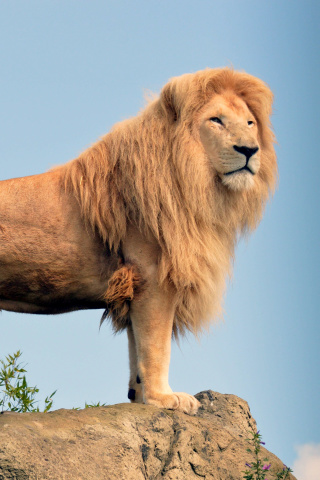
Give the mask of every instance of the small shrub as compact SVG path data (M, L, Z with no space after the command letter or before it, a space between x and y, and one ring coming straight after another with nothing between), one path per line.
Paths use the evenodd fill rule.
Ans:
M39 389L36 387L30 387L27 382L25 374L26 373L25 366L18 362L21 356L21 352L19 350L12 355L8 355L4 360L0 360L0 409L2 414L4 411L25 412L40 412L38 402L35 397L39 393ZM53 396L55 395L56 391L45 398L45 406L43 411L47 412L51 410L53 402Z
M88 405L85 401L85 407L84 407L85 409L90 408L103 407L108 405L104 403L100 404L100 402L89 404ZM81 407L73 407L73 410L81 410Z
M247 449L247 452L254 455L254 461L250 463L247 462L245 465L248 468L243 472L244 474L243 479L248 480L268 480L266 476L271 468L271 464L268 458L265 458L261 460L260 455L261 446L266 444L262 441L262 437L259 431L255 433L250 431L251 438L246 440L253 446ZM284 465L282 470L276 474L276 480L284 480L288 478L289 474L293 472L290 468ZM271 480L270 476L269 480Z

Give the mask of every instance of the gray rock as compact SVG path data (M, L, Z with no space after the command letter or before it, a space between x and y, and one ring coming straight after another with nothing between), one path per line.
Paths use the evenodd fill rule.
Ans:
M245 401L233 395L224 395L211 391L205 391L196 395L202 406L196 416L189 416L181 413L140 404L120 404L106 407L92 408L78 411L61 409L50 413L27 413L23 414L5 413L0 416L0 480L101 480L143 480L147 479L160 480L186 480L190 479L221 480L242 480L246 462L250 462L253 457L246 451L248 431L256 429L256 424ZM272 472L282 470L282 463L274 454L264 451L261 458L268 456L272 466L271 475L268 471L268 479L273 479Z

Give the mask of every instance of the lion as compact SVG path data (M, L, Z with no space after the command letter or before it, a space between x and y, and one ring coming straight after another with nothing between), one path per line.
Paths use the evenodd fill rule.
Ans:
M127 330L129 349L130 371L128 399L132 402L149 404L194 414L199 404L194 396L181 392L173 392L168 383L171 340L188 330L196 334L220 315L226 279L230 274L235 245L240 235L251 232L261 220L266 202L274 191L277 177L277 165L270 119L273 96L268 86L258 78L229 68L205 70L172 78L155 98L135 117L116 124L112 130L72 161L42 174L0 182L0 308L11 311L39 314L56 314L83 309L105 309L101 321L110 316L115 331Z

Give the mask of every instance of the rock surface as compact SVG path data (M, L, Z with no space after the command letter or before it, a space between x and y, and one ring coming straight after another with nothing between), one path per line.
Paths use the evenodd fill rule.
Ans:
M7 413L0 415L0 480L44 480L48 479L63 480L141 480L149 479L158 480L193 480L197 479L214 480L242 480L245 463L252 460L251 454L246 451L248 431L256 429L256 424L245 401L233 395L224 395L210 391L205 391L196 395L202 405L197 416L189 416L182 413L159 409L155 407L137 404L125 404L81 410L59 410L49 413L27 413L23 414ZM273 468L268 473L269 480L276 477L271 472L282 470L282 462L272 454L264 451L261 458L268 456Z

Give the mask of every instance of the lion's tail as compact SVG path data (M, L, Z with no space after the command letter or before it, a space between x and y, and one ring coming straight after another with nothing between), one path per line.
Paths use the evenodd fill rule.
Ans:
M108 316L111 317L113 328L116 333L126 328L130 323L129 309L131 301L141 285L141 279L136 267L130 264L126 264L115 271L109 280L107 290L103 298L107 305L107 307L100 321L100 328L104 321Z

